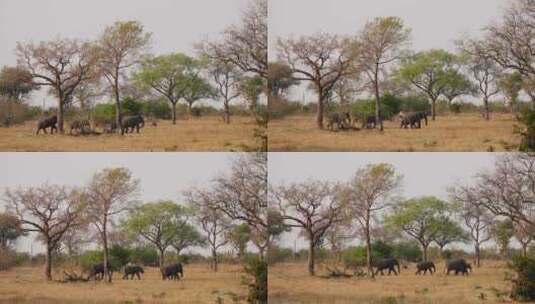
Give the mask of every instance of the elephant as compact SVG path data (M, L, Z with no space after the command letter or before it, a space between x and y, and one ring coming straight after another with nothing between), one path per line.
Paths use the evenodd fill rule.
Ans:
M89 279L93 278L96 280L102 280L104 277L104 263L100 263L92 265L91 269L90 274L87 279L89 280ZM108 262L107 266L108 274L111 277L113 273L113 271L111 266Z
M427 271L429 271L431 275L432 274L437 271L436 270L435 263L427 261L429 262L421 262L417 263L417 270L415 274L418 275L422 273L422 270L424 275L425 275Z
M70 125L70 134L72 134L74 129L75 131L76 129L77 133L84 133L89 131L90 129L90 124L89 120L83 119L85 120L74 120Z
M144 118L140 115L137 115L133 116L128 116L123 118L122 122L122 126L125 133L133 133L133 132L135 128L138 134L141 127L142 128L143 128L145 124Z
M336 124L338 129L343 129L347 126L351 124L351 118L349 113L347 112L343 112L345 113L331 113L328 118L327 126L329 130L334 130L334 125Z
M38 124L37 125L37 129L36 134L39 134L40 130L43 130L46 135L47 133L46 129L49 128L51 129L51 134L53 134L55 129L57 133L57 129L58 131L57 124L56 126L58 120L56 115L50 117L39 120Z
M128 265L124 267L123 274L123 280L126 279L128 280L129 278L133 280L135 275L140 281L141 277L140 274L144 274L144 270L141 266L135 265Z
M457 276L459 272L463 275L468 275L468 273L469 269L471 273L472 269L471 264L467 263L464 259L453 259L455 260L450 260L446 262L446 271L449 276L450 271L454 271Z
M383 270L388 269L388 275L390 275L393 271L395 275L399 275L397 274L400 273L400 265L397 259L393 258L389 258L381 260L372 263L372 268L376 268L376 270L374 274L377 275L380 271L381 275L384 275ZM397 267L397 273L396 270L396 265Z
M183 267L181 263L177 263L175 264L169 265L161 269L162 277L163 280L170 279L179 280L181 276L182 278L184 277L183 272Z

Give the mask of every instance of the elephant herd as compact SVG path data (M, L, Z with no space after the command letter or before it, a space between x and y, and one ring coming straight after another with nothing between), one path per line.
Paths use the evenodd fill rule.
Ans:
M372 263L372 268L375 275L379 274L384 275L384 271L388 269L388 275L390 275L393 271L394 275L398 275L401 271L400 264L397 259L393 258L389 258L387 259L379 260ZM448 276L452 271L456 275L460 274L464 275L468 275L472 270L471 264L467 262L463 259L455 259L446 261L445 272ZM417 270L415 274L418 275L422 274L425 275L429 271L430 275L436 272L436 265L432 262L428 261L426 262L420 262L416 264Z
M179 280L184 277L183 266L181 263L176 263L164 267L160 269L163 280ZM138 265L130 265L130 264L123 267L121 271L123 275L122 279L125 280L133 279L137 277L139 281L144 273L144 268ZM104 277L104 263L93 264L90 270L89 275L87 280L95 279L93 280L102 280ZM112 277L113 271L113 267L108 263L108 275Z
M135 129L137 133L145 126L145 121L142 115L134 115L132 116L127 116L122 119L122 128L121 133L133 133ZM45 118L38 121L36 134L39 134L42 130L46 135L49 128L51 134L58 131L57 124L58 120L56 115L49 117ZM70 129L69 133L72 134L75 132L78 134L87 134L91 132L91 125L88 119L83 119L81 120L75 120L70 123L69 129ZM116 133L119 129L117 124L114 120L105 122L103 130L106 134Z
M337 129L352 129L357 122L361 121L361 129L374 129L379 123L376 119L376 115L370 115L362 117L356 116L352 117L349 112L335 112L329 114L327 122L327 128L333 132L336 126ZM427 127L428 124L428 114L426 111L408 112L401 111L397 116L400 121L400 128L420 129L422 126L422 119Z

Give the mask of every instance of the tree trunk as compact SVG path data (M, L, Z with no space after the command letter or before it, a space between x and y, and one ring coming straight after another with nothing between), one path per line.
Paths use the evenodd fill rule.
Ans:
M52 249L50 246L50 244L47 244L47 246L45 256L45 262L44 271L47 282L52 280L51 270L52 258Z
M172 124L175 125L176 125L176 102L172 102Z
M308 262L307 260L308 266L308 271L310 276L314 276L315 274L315 248L314 244L313 237L314 236L310 235L309 245L308 258Z
M322 88L318 85L317 84L318 100L317 106L316 121L317 126L319 129L323 129L323 117L324 111L323 96L323 92Z
M64 134L64 106L62 98L64 97L60 97L60 100L58 105L57 114L57 121L58 129L57 131L62 134Z
M488 98L485 97L484 100L484 108L485 112L484 116L485 120L489 121L490 119L490 114Z
M159 248L159 267L161 271L164 267L164 263L165 255L164 257L165 251L165 250L161 248Z
M215 248L212 248L212 268L214 272L217 272L218 270L218 261L217 252Z
M122 124L122 107L120 99L119 84L119 79L118 81L119 75L119 71L117 68L114 79L114 83L113 88L115 97L116 105L116 123L118 127L119 127L121 131L121 135L124 135L124 130Z
M230 122L230 112L229 103L226 99L224 102L224 122L227 124L231 123Z
M427 253L428 245L424 244L422 244L422 258L423 262L427 262Z
M371 251L371 247L370 226L370 218L369 211L367 211L366 216L366 225L365 229L366 239L366 261L368 272L372 277L372 279L375 275L372 268Z
M193 102L189 102L188 100L188 113L191 118L192 112L192 110Z
M476 262L476 266L479 267L480 267L480 248L479 243L476 242L475 245L475 250Z
M433 121L436 120L436 99L438 98L432 98L432 119Z
M105 222L103 226L102 237L103 241L104 261L103 260L104 264L103 263L104 269L104 274L103 276L107 278L107 281L111 283L112 282L112 278L109 272L108 266L109 262L109 256L107 238L107 229L106 224Z
M374 86L376 102L375 116L376 122L376 129L378 124L379 126L379 130L381 131L385 130L383 128L383 123L381 115L380 93L379 84L379 66L380 65L376 64L376 68L374 72Z

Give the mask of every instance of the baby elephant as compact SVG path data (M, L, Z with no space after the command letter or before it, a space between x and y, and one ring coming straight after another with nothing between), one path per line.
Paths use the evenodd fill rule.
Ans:
M446 262L446 269L448 276L450 272L450 271L454 271L456 276L459 272L463 275L468 275L468 270L472 271L472 269L471 264L467 263L464 259L456 259L454 260L450 260Z
M183 267L181 263L177 263L164 267L161 271L163 280L170 279L179 280L181 276L183 279Z
M51 134L53 134L55 129L57 133L57 129L58 130L56 125L57 123L57 116L56 115L46 118L40 120L37 125L37 129L36 134L39 134L40 130L43 130L46 135L47 133L47 128L50 128Z
M138 279L141 280L141 275L139 274L144 274L144 270L141 266L135 265L127 265L129 266L125 266L123 271L124 275L123 276L123 280L128 280L130 275L130 279L134 280L134 276L137 276Z
M424 275L425 275L428 270L432 275L435 271L436 273L436 268L434 263L432 262L420 262L415 266L417 266L417 270L415 274L418 275L422 273L422 270Z

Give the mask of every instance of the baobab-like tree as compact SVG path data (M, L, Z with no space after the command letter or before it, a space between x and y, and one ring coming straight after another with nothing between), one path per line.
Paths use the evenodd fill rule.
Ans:
M120 214L124 213L136 207L138 202L136 199L139 189L139 180L134 178L129 170L125 168L107 168L95 174L84 190L84 199L87 205L87 215L90 221L96 229L103 247L104 259L104 272L108 277L109 283L113 279L108 274L107 268L109 261L109 251L108 236L110 227Z
M24 231L37 233L40 241L44 243L45 247L45 261L44 272L45 276L48 281L52 280L52 276L51 272L53 253L59 249L60 242L67 231L79 225L85 205L81 201L75 190L60 186L45 184L39 187L20 188L15 190L6 189L5 197L8 204L15 213L22 224Z
M356 48L355 52L358 54L357 59L358 64L367 77L373 89L373 93L375 97L375 114L377 125L383 130L381 107L380 101L381 97L381 90L380 86L381 78L381 74L386 73L385 66L394 62L400 59L404 49L408 43L411 31L405 27L403 21L398 17L378 17L371 21L367 22L362 31L358 34Z
M98 41L99 51L99 66L101 73L108 83L116 103L116 122L121 130L121 134L125 134L122 125L122 121L121 86L126 76L127 71L140 62L142 54L150 42L151 34L144 32L143 25L137 21L119 21L110 26L106 27L102 33Z
M402 178L391 164L379 164L369 165L358 170L354 176L344 188L343 194L343 198L351 209L352 217L354 217L365 239L367 264L369 273L373 276L371 256L371 238L372 224L376 213L387 208L395 197L396 192L400 187Z
M81 42L75 40L58 38L54 40L37 43L18 43L16 49L18 60L18 64L29 71L33 80L33 85L49 87L51 91L57 99L57 109L58 129L60 133L64 133L64 111L65 105L69 104L73 99L73 94L78 86L85 81L95 77L95 68L98 58L98 53L93 43Z
M287 226L301 229L307 240L309 245L308 250L308 272L312 277L315 273L315 251L330 227L344 220L345 216L345 209L335 193L333 186L326 182L315 180L309 180L301 183L293 183L287 186L282 185L275 188L270 193L271 205L276 206Z
M351 54L353 54L348 47L348 43L337 36L324 33L319 33L309 36L303 36L297 39L291 38L284 39L280 38L277 45L278 55L280 61L288 64L293 72L293 78L300 81L310 81L317 95L316 126L321 129L323 128L323 120L326 103L327 98L331 95L336 83L344 77L348 76L354 72L354 66L351 60Z

